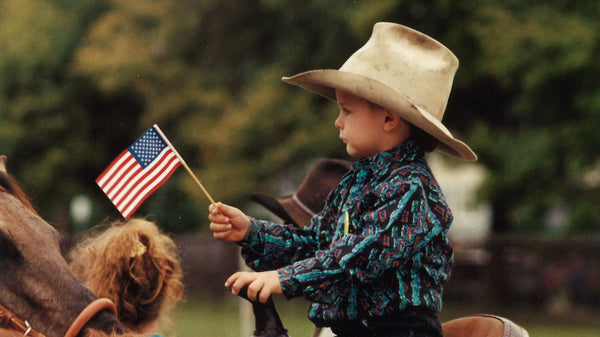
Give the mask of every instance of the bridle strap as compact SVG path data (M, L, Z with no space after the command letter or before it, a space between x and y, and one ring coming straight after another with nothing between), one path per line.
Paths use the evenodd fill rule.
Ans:
M90 303L78 316L73 322L67 331L64 337L76 337L81 330L89 321L95 315L102 310L109 309L115 316L117 315L116 306L110 299L106 298L99 298Z
M23 336L38 337L44 337L46 336L36 331L30 326L28 322L21 319L9 310L4 307L5 306L0 305L0 328L2 328L11 331L15 331L23 334Z
M116 316L117 314L115 304L110 299L104 298L100 298L91 302L78 316L73 322L64 337L76 337L83 327L88 323L90 319L102 310L107 309ZM24 321L2 305L0 305L0 327L8 330L23 333L23 336L38 337L47 337L33 329L26 320Z

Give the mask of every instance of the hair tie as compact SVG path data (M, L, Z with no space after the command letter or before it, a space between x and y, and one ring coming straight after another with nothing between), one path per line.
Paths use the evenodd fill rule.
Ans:
M138 240L139 241L136 241L135 245L132 250L130 254L131 259L132 258L143 255L147 250L147 248L143 243Z

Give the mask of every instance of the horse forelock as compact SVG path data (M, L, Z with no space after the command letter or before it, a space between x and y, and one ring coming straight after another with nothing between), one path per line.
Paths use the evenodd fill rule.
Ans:
M11 175L5 171L0 170L0 192L5 192L10 194L18 200L28 209L35 214L38 215L29 198L20 185L16 179Z

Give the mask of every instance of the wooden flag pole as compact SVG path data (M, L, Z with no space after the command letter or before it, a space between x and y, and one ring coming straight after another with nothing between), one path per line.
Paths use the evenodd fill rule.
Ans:
M184 167L192 177L196 183L200 188L211 203L212 205L216 207L215 205L215 201L212 198L208 192L198 179L187 165L183 161L182 164Z
M179 159L181 163L186 170L192 177L196 183L214 207L216 208L215 202L208 192L199 180L194 174L183 159L172 145L168 139L164 134L157 124L152 125L171 149L172 149Z

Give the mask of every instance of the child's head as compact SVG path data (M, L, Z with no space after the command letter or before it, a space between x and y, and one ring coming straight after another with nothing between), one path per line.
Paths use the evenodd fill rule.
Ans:
M356 157L369 157L392 148L408 139L410 135L410 126L398 115L389 111L382 107L350 93L336 89L336 98L340 111L335 123L336 128L340 129L340 138L346 145L346 149L349 155Z
M119 320L132 331L143 332L147 325L154 323L171 309L176 302L181 298L183 291L182 274L178 250L173 240L165 234L152 222L142 219L131 219L123 223L119 222L112 223L108 229L95 235L91 235L79 243L70 253L72 271L97 296L111 299L116 305Z
M282 78L285 82L297 85L338 102L341 111L335 125L340 131L340 136L347 144L347 150L350 155L363 157L368 156L387 150L411 137L416 138L427 148L435 147L439 150L461 159L472 161L477 159L475 153L464 143L454 137L441 122L444 114L455 73L458 67L458 60L453 53L439 42L424 34L404 26L391 23L377 23L370 38L365 45L351 56L339 70L330 69L309 71L290 77ZM344 114L344 105L354 103L368 118L355 125L359 130L345 130L344 117L348 122L356 123ZM373 132L382 127L389 129L391 121L396 125L393 137L381 137L389 133ZM400 120L395 122L394 116L399 116Z

